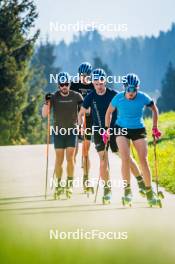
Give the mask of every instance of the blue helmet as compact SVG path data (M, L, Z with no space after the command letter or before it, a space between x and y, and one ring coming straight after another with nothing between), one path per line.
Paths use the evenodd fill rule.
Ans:
M58 75L58 84L65 83L70 83L70 77L69 73L65 72L60 72Z
M127 74L126 78L125 87L132 87L137 88L139 86L140 82L140 81L137 75L133 73L128 73L130 74Z
M78 71L80 75L82 74L86 75L90 75L92 71L92 67L90 63L88 62L84 62L79 66Z
M92 73L92 81L97 80L101 80L101 81L106 79L106 74L104 70L100 68L96 68L98 69L94 69Z

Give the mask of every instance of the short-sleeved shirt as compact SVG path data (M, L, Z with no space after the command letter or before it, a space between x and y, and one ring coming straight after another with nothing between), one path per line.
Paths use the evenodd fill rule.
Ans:
M105 125L105 118L106 112L111 101L117 93L116 92L112 90L106 89L106 93L103 95L98 95L95 90L89 93L84 99L84 101L82 105L85 109L89 109L87 108L91 107L92 118L93 124L94 126L103 127L104 129ZM113 115L111 123L111 127L116 119L116 111Z
M94 90L94 87L92 83L85 84L81 82L72 82L70 88L73 92L74 91L78 92L84 97L90 92Z
M145 106L149 107L149 106L153 105L153 100L146 94L142 92L137 92L137 94L135 98L131 100L127 99L125 96L125 92L120 92L120 93L116 95L113 99L111 103L112 107L117 109L117 118L115 122L115 124L121 127L131 129L144 128L143 114L144 108Z
M52 97L51 100L51 106L53 109L54 122L54 126L58 126L60 128L73 128L76 126L77 122L78 107L82 104L83 100L83 98L81 94L73 91L70 91L68 96L62 96L58 90Z

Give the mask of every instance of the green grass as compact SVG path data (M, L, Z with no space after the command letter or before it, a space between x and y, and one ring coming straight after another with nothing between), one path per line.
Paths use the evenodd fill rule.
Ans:
M158 168L159 181L161 186L165 187L166 190L172 193L175 193L175 112L169 112L161 114L160 113L159 120L159 128L162 132L162 139L158 142L157 146ZM151 130L152 132L152 118L151 120L150 118L145 120L145 124L147 129L148 135L149 147L148 156L152 171L153 171L153 180L155 180L154 159L154 151L152 141Z
M5 229L0 228L1 232L0 255L1 264L23 264L21 263L30 264L47 264L51 263L70 264L74 263L79 264L91 264L95 263L104 264L108 263L113 264L117 263L124 264L151 264L155 263L164 264L174 264L173 236L171 233L167 236L166 232L162 233L158 233L154 230L147 230L150 235L151 239L144 236L144 232L139 233L139 230L128 230L130 236L128 241L84 241L86 240L72 241L67 240L65 241L50 240L46 237L47 231L44 235L40 230L36 231L26 230L18 225L18 229L11 221L7 231L7 221L5 224ZM170 244L168 245L167 240Z

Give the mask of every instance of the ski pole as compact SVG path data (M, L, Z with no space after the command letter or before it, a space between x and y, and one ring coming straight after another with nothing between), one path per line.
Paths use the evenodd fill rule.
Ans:
M99 186L100 178L101 178L99 174L99 176L97 186L95 196L94 203L96 203L97 197Z
M88 157L87 150L86 137L85 133L86 125L86 114L84 114L84 121L83 126L84 130L83 139L83 155L82 155L85 159L85 170L87 176L88 173Z
M84 114L84 121L83 126L84 130L83 139L83 161L85 161L85 168L84 166L82 167L86 170L84 171L88 179L88 156L87 141L85 132L86 128L86 114ZM92 188L88 186L90 185L86 183L90 183L87 181L89 180L85 181L85 186L87 193L88 198L89 196L89 192ZM93 194L93 191L92 192Z
M47 187L48 173L49 157L49 151L50 135L50 100L48 100L48 112L47 127L47 141L46 156L46 169L45 184L45 199L46 201L47 193Z
M164 197L164 193L163 195L162 191L159 191L159 185L158 172L158 168L157 153L156 143L157 144L156 138L154 135L153 137L154 153L154 162L155 174L156 188L157 196L163 199Z
M156 185L157 195L158 193L158 174L157 161L157 157L156 144L156 140L155 136L153 136L153 140L154 150L154 163L155 173Z

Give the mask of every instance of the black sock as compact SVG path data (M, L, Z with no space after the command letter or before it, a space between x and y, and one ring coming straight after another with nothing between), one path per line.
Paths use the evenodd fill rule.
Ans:
M142 176L138 175L140 176L136 176L136 178L139 188L141 188L145 189L145 184L143 179Z
M131 193L131 191L130 182L129 185L128 183L126 187L124 187L124 192L125 196L126 196Z
M139 175L135 177L137 180L138 181L142 181L143 179L141 175Z
M67 187L73 187L73 177L67 177Z
M106 195L111 192L111 187L106 183L105 182L104 189L104 195Z
M153 192L151 186L147 186L146 189L146 193L147 199L152 199L153 195Z

